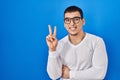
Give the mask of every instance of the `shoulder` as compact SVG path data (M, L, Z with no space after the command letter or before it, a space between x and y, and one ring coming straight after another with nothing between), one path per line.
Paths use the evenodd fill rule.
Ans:
M68 35L67 35L58 41L60 42L58 43L67 43L68 41Z
M58 45L57 48L61 48L65 46L68 42L68 35L67 35L58 41Z
M102 37L92 34L88 33L86 33L86 38L84 44L88 47L92 47L93 49L98 45L104 45L104 41Z
M94 34L88 33L86 33L87 37L87 39L93 42L99 41L103 40L103 38Z

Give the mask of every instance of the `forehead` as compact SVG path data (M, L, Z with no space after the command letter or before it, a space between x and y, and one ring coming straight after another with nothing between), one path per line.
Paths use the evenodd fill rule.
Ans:
M65 19L67 17L72 18L78 16L80 17L80 13L77 11L75 12L69 12L65 13Z

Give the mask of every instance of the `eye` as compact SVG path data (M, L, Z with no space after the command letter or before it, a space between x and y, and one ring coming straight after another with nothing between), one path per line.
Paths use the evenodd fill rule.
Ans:
M79 18L74 18L75 21L79 21Z
M65 22L69 22L70 20L71 19L67 18L66 17Z

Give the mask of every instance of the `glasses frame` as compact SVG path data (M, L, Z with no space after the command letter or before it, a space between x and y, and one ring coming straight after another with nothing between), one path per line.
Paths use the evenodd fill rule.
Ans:
M71 19L75 25L76 24L80 22L82 18L77 16L76 17L70 18L66 17L68 18L64 18L64 23L68 24L72 23L71 22ZM70 19L70 22L68 23L66 23L65 19L66 21L66 19ZM75 18L78 18L80 20L77 22L75 22Z

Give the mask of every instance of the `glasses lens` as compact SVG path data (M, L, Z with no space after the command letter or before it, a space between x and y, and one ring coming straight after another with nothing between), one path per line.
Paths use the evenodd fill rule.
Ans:
M80 17L75 17L73 18L74 22L75 23L79 23L80 21Z
M64 21L65 23L69 24L71 20L69 19L71 18L65 18Z
M66 24L70 24L71 23L71 19L75 24L80 22L81 17L75 17L73 18L65 18L64 21Z

